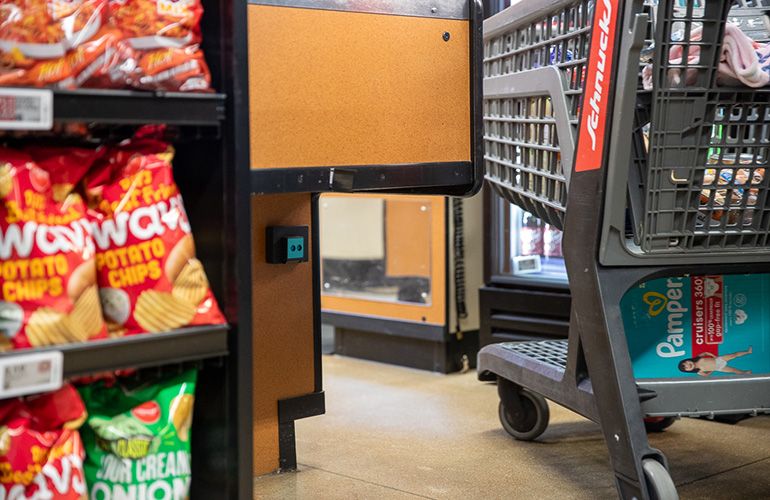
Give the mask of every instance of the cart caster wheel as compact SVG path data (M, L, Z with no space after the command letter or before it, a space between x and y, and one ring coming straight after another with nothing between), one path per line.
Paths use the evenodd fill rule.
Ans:
M654 432L661 432L665 429L671 426L676 421L676 417L653 417L649 418L645 418L644 423L647 433Z
M643 460L643 469L647 486L649 491L651 500L679 500L678 494L674 483L665 467L661 463L654 459L649 458Z
M549 409L546 400L540 395L523 388L519 390L520 401L525 413L521 415L514 413L505 403L501 398L499 406L499 417L503 427L511 436L518 440L527 441L533 440L540 436L548 426L549 418Z

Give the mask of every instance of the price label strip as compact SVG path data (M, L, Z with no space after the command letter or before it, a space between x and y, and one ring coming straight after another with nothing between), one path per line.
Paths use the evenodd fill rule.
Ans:
M48 351L27 354L0 356L0 399L8 398L31 394L53 391L61 388L63 377L63 355L61 351Z
M53 126L53 91L49 89L34 89L0 88L0 130L50 130Z
M536 274L542 271L541 259L540 255L533 255L531 256L518 256L513 258L513 275L519 275Z

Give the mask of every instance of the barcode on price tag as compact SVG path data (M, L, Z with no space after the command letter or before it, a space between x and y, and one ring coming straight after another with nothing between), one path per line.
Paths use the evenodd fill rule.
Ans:
M0 130L50 130L53 126L53 92L49 89L34 89L0 88Z
M59 389L62 385L63 375L63 356L61 351L48 351L26 354L13 354L0 356L0 399L51 391Z

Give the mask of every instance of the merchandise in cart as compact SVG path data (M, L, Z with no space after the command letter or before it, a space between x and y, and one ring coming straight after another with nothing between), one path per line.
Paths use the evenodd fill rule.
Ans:
M727 293L748 285L735 276L770 270L770 218L765 139L768 129L768 90L748 87L728 78L720 63L724 37L735 31L726 23L731 4L724 1L662 1L656 6L637 1L552 1L545 4L525 1L485 21L485 134L487 179L501 196L564 232L564 256L573 297L569 337L567 341L521 342L486 346L479 354L479 376L485 380L498 380L501 419L506 430L519 439L534 439L547 428L548 409L544 396L601 424L621 499L678 499L663 453L649 446L642 417L651 418L647 427L665 427L677 417L769 413L770 368L761 363L731 372L726 367L745 366L755 346L738 347L740 330L720 311L729 309L739 319L738 294ZM650 350L648 345L639 346L639 333L620 301L639 293L639 286L652 293L639 317L645 321L659 314L662 318L644 332L677 361L687 370L700 369L705 376L666 372L655 379L643 371L638 359ZM688 348L683 350L685 329L693 331ZM698 353L693 347L699 340L710 344ZM642 74L647 71L651 89L643 88ZM768 337L766 325L759 338Z

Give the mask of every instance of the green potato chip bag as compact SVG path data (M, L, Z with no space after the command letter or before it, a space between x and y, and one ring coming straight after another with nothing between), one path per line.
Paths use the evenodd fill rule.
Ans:
M117 383L101 381L78 389L90 416L81 431L86 457L84 467L91 500L188 500L191 476L190 447L190 432L197 372L193 370L174 377L131 388L119 379Z

